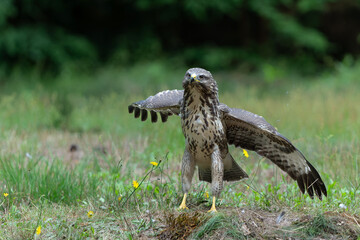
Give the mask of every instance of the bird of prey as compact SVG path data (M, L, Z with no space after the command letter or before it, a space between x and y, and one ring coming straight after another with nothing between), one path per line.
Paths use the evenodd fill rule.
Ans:
M150 111L151 122L157 122L159 112L162 122L167 122L168 116L175 115L180 116L182 129L186 142L182 163L182 189L184 194L180 209L186 209L186 198L190 188L195 168L198 167L199 180L211 183L213 200L210 212L216 212L215 203L223 188L223 181L235 181L249 177L234 160L228 149L228 145L234 145L257 153L269 159L289 175L292 179L296 180L302 193L307 192L312 199L315 193L321 201L323 195L328 196L325 185L316 169L309 163L301 152L286 138L281 134L261 116L252 113L238 108L231 108L224 104L219 102L217 84L209 71L201 68L191 68L186 73L182 83L184 90L168 90L160 92L144 100L133 103L128 107L129 113L134 112L135 119L141 116L142 121L146 120Z

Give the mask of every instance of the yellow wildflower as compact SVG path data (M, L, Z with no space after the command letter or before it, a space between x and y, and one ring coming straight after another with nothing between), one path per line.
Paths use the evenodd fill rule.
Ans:
M41 233L41 226L38 226L36 229L36 235L40 235Z
M209 193L207 192L204 193L205 198L209 198Z
M91 218L93 217L94 213L93 211L89 211L87 214L88 217Z
M7 193L2 194L5 196L3 197L6 197L10 194Z
M243 148L243 153L246 158L250 157L249 156L248 152L244 149Z
M135 179L132 183L133 186L136 190L139 186L139 184Z
M119 196L118 199L118 201L121 201L122 197L123 196Z
M158 166L158 163L156 162L150 162L150 164L152 164L154 166Z

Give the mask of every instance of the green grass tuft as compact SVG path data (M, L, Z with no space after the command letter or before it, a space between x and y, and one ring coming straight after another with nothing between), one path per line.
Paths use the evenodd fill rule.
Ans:
M232 239L246 239L246 238L243 234L239 228L242 225L238 223L235 224L235 220L234 219L224 215L220 213L215 213L215 215L213 216L204 223L202 225L196 232L191 235L191 239L205 239L212 238L217 239L221 238ZM218 230L222 230L219 233Z

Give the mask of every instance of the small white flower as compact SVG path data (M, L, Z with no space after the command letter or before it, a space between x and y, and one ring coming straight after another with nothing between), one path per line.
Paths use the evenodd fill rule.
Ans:
M105 199L101 197L99 199L100 202L104 203L105 201Z
M27 151L26 156L27 158L32 159L32 157Z
M346 205L345 205L342 203L340 203L339 206L339 208L343 209L347 209Z

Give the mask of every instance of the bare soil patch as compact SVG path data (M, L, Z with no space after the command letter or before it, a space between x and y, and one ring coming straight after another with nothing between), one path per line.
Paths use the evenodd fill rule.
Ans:
M273 212L269 212L262 210L255 210L238 208L230 209L220 209L218 214L210 214L205 211L200 211L180 213L165 213L159 220L165 226L156 237L160 239L358 239L360 236L360 217L346 213L327 212L320 215L313 215L298 213L294 213L289 211Z

